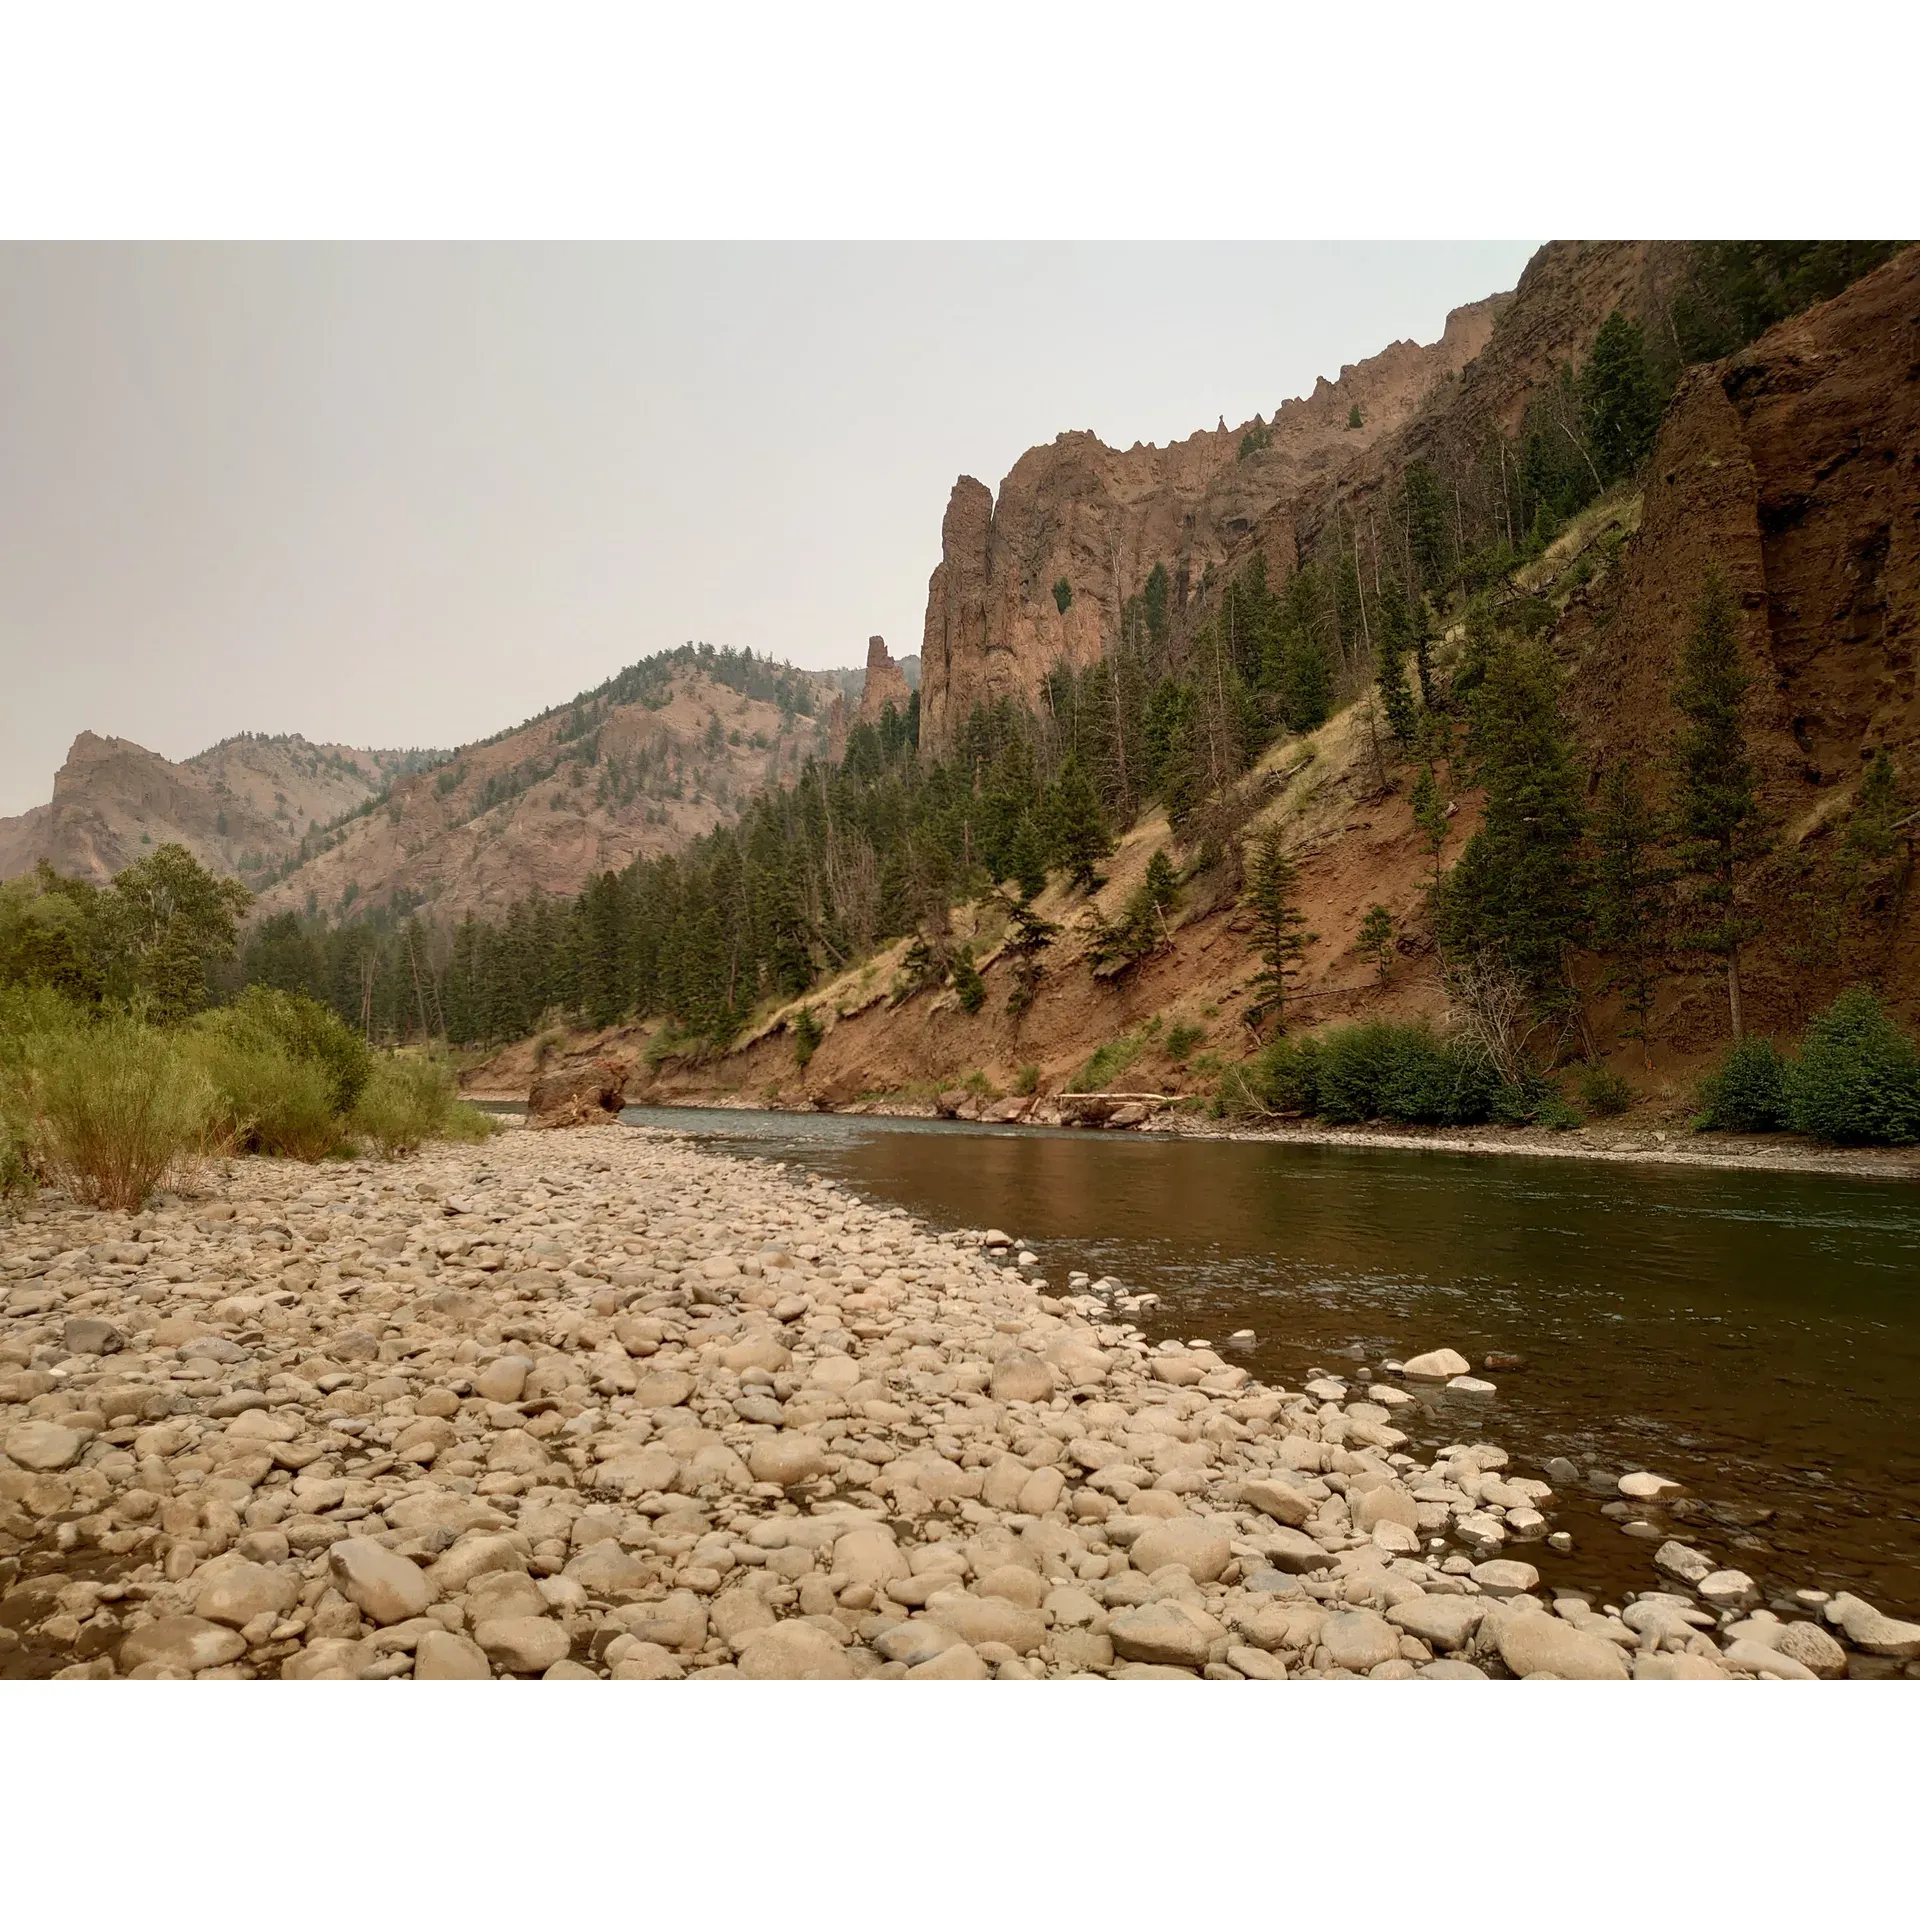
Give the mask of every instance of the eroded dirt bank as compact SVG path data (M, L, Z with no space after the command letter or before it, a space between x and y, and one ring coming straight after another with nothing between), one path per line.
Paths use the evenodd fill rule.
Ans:
M247 1162L217 1167L202 1193L127 1219L45 1203L6 1233L1 1374L8 1670L85 1677L824 1677L1177 1678L1786 1677L1893 1672L1920 1655L1920 1632L1845 1597L1771 1592L1669 1540L1640 1595L1543 1601L1535 1568L1502 1549L1552 1530L1554 1482L1515 1474L1499 1448L1449 1445L1422 1459L1393 1422L1404 1388L1317 1376L1296 1388L1260 1381L1213 1349L1147 1344L1098 1277L1049 1296L1032 1257L978 1234L940 1234L773 1165L730 1160L658 1133L602 1126L434 1150L402 1168ZM1477 1390L1455 1355L1413 1363L1443 1400Z

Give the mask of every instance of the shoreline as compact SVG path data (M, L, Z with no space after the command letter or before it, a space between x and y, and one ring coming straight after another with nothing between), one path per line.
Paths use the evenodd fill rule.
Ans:
M675 1109L920 1119L955 1125L1010 1126L1069 1132L1127 1132L1150 1136L1249 1143L1271 1142L1357 1149L1505 1156L1741 1172L1784 1172L1891 1181L1920 1180L1920 1148L1824 1147L1796 1135L1791 1146L1768 1136L1698 1135L1675 1129L1652 1132L1594 1122L1566 1135L1500 1127L1414 1128L1330 1127L1314 1121L1280 1119L1262 1125L1170 1112L1128 1128L1066 1128L1046 1119L964 1120L943 1114L930 1102L877 1100L830 1107L775 1105L722 1090L693 1097L677 1091L626 1103L667 1112ZM524 1104L524 1092L473 1085L461 1089L465 1098L479 1102ZM1129 1097L1121 1092L1111 1097L1118 1106ZM1712 1145L1681 1144L1693 1140L1712 1141Z
M1396 1407L1472 1401L1453 1355L1432 1355L1426 1379L1263 1382L1205 1343L1148 1342L1111 1286L1079 1275L1049 1295L1037 1259L992 1230L940 1232L820 1176L726 1156L660 1130L597 1127L502 1135L397 1163L216 1162L199 1191L127 1220L43 1198L9 1241L0 1370L0 1512L16 1621L0 1646L10 1671L78 1678L1131 1678L1882 1677L1920 1662L1920 1632L1846 1596L1774 1591L1670 1538L1654 1549L1639 1593L1542 1599L1538 1569L1506 1549L1550 1535L1556 1490L1491 1445L1414 1443L1392 1424Z

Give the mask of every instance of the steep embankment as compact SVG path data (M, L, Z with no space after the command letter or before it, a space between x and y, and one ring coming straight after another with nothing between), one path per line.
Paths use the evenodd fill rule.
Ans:
M127 740L81 732L74 741L48 804L0 823L0 879L17 877L44 857L63 873L103 881L160 842L179 841L214 872L250 877L295 855L304 835L366 802L420 755L311 743L299 736L238 735L178 764Z

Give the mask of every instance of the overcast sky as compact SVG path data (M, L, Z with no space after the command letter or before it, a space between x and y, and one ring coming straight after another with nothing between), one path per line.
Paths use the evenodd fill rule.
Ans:
M374 746L452 746L510 725L657 650L692 641L751 646L809 666L857 664L875 631L898 653L916 650L947 492L961 471L995 486L1025 447L1079 427L1125 447L1263 413L1397 338L1432 341L1450 308L1514 284L1534 242L1465 244L0 247L0 815L41 803L77 730L123 735L176 759L241 729Z

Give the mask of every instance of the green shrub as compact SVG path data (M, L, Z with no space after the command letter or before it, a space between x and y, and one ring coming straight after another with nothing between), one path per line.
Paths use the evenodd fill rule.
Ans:
M1039 1081L1039 1069L1036 1063L1028 1063L1021 1066L1016 1077L1015 1086L1016 1092L1023 1096L1032 1096L1037 1092Z
M397 1055L375 1058L372 1073L349 1119L354 1131L366 1137L384 1159L412 1153L430 1139L469 1140L485 1138L496 1129L492 1117L458 1099L453 1073L443 1062L426 1057Z
M1609 1118L1625 1113L1633 1103L1633 1091L1629 1082L1619 1073L1594 1064L1588 1066L1582 1075L1580 1097L1589 1115L1595 1118Z
M1100 1045L1069 1081L1067 1090L1077 1093L1100 1092L1138 1057L1145 1043L1145 1035L1120 1035Z
M1581 1115L1558 1090L1549 1088L1533 1107L1529 1117L1532 1123L1552 1131L1578 1130L1583 1124Z
M1297 1039L1282 1037L1222 1077L1219 1098L1223 1112L1316 1114L1340 1126L1381 1119L1411 1124L1462 1125L1501 1120L1523 1124L1533 1117L1544 1091L1538 1083L1516 1090L1504 1086L1487 1054L1465 1039L1441 1036L1424 1024L1374 1021Z
M1206 1027L1176 1020L1168 1030L1163 1045L1166 1058L1177 1063L1186 1061L1206 1034Z
M205 1076L172 1038L129 1017L116 1017L93 1024L29 1036L21 1086L31 1151L53 1178L84 1203L132 1211L138 1208L184 1159L205 1150L214 1116L214 1093Z
M1787 1066L1784 1077L1785 1109L1791 1127L1823 1141L1844 1144L1912 1145L1920 1142L1920 1052L1866 987L1845 990L1810 1026L1798 1059Z
M1695 1123L1700 1129L1745 1132L1775 1131L1786 1125L1785 1064L1771 1040L1751 1036L1731 1048L1716 1071L1701 1082L1696 1094L1702 1107Z
M1377 1021L1334 1030L1324 1037L1317 1073L1319 1111L1336 1124L1382 1118L1421 1125L1472 1124L1503 1116L1499 1076L1484 1052L1465 1041L1442 1037L1424 1024Z
M232 1150L319 1161L344 1139L343 1118L336 1105L337 1084L322 1062L292 1057L259 1031L231 1024L182 1035L182 1048L205 1075L214 1092L217 1121Z
M324 1071L330 1086L330 1104L340 1116L350 1112L372 1073L373 1054L367 1043L327 1007L303 994L255 986L249 988L230 1006L203 1018L199 1025L224 1033L245 1047L274 1050L295 1061L314 1064Z

